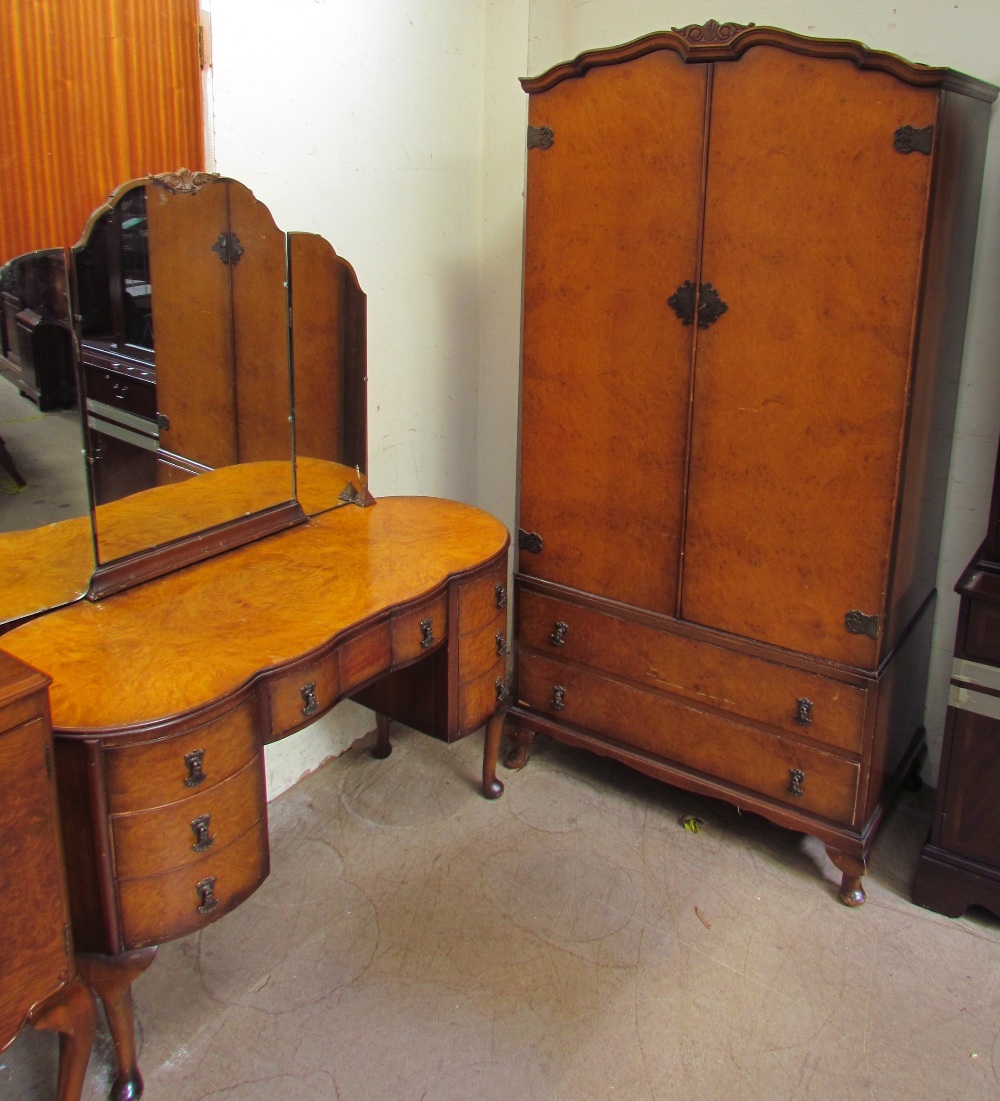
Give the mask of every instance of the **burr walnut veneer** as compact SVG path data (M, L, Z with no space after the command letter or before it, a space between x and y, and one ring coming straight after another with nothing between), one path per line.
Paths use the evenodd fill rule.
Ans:
M119 1065L116 1099L140 1094L131 1008L130 983L152 961L157 943L198 930L238 905L264 880L269 864L262 746L305 726L344 696L356 696L441 738L454 740L489 722L482 780L487 796L500 794L495 768L501 721L494 717L506 692L506 530L499 522L470 506L428 498L385 498L372 507L345 506L316 516L302 525L101 600L73 605L22 625L3 637L4 648L48 672L73 926L84 976L103 999L116 1042ZM379 753L389 751L382 719Z
M57 810L45 676L0 651L0 882L4 884L0 899L0 1051L14 1038L23 1023L60 1032L59 1101L79 1101L95 1033L95 1009L92 995L76 976Z
M589 53L522 82L530 97L526 212L516 637L515 766L535 730L618 759L665 780L724 799L821 838L843 874L842 899L863 902L861 877L888 798L923 753L922 714L939 536L971 274L988 119L998 89L954 72L912 64L854 43L712 22Z

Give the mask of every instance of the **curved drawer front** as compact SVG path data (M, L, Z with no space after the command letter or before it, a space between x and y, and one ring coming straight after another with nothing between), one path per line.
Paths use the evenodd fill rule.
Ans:
M392 667L392 636L389 623L384 621L341 645L338 649L341 691L344 695Z
M693 704L711 707L854 753L861 751L867 691L826 677L793 668L532 592L520 591L518 606L518 636L520 643L560 660L571 661L685 698Z
M506 557L503 562L484 576L460 585L458 592L458 627L460 635L467 635L495 622L505 623L507 618Z
M459 726L462 733L468 733L477 729L493 716L506 697L505 666L502 665L459 687Z
M310 662L299 665L290 671L279 675L269 682L271 738L277 738L309 722L335 703L340 693L339 655L335 651Z
M524 652L519 659L518 697L522 704L553 719L643 750L657 757L760 794L803 811L848 825L853 821L859 778L859 764L822 750L797 743L611 679Z
M447 615L448 603L447 592L413 609L394 615L391 621L392 647L392 658L394 665L418 659L431 651L447 639Z
M259 756L259 741L254 729L252 700L248 699L231 711L208 723L191 731L162 739L119 748L112 746L104 751L110 809L112 813L144 810L173 803L192 795L196 791L203 792L229 778Z
M491 671L501 676L505 673L507 648L506 626L504 621L499 620L488 624L474 633L461 637L459 651L460 672L459 677L461 683L472 681Z
M266 801L262 755L258 754L256 758L230 779L172 805L154 810L112 816L116 875L120 879L157 875L198 861L215 848L224 849L266 814Z
M211 851L195 864L162 875L118 881L118 890L124 945L126 950L153 945L198 930L233 909L253 892L267 876L269 869L268 841L266 820L262 819L226 848Z

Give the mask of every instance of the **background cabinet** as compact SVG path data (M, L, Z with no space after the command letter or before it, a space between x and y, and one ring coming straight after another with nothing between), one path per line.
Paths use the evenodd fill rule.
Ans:
M863 902L860 877L888 795L922 754L922 710L938 539L975 236L987 121L996 89L945 70L928 70L853 44L810 39L771 29L708 25L591 53L522 83L531 96L525 258L515 739L523 744L536 728L819 835L844 873L843 900ZM537 617L543 600L555 601L545 626Z

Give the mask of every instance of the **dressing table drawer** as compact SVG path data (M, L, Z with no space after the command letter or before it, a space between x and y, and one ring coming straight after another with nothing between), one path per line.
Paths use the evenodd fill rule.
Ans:
M499 566L482 577L459 586L458 607L459 634L465 635L481 629L487 625L499 621L505 623L507 616L507 572L506 558Z
M262 818L228 847L211 851L194 864L161 875L118 880L119 905L123 939L126 951L148 946L196 931L232 910L249 896L265 879L270 869L266 818Z
M278 739L307 723L333 705L340 696L340 660L338 652L333 651L274 678L268 686L270 705L270 739Z
M112 816L111 823L114 842L116 875L122 879L152 876L195 863L214 849L223 850L266 814L266 803L263 764L260 755L234 776L210 789L174 804L154 810Z
M492 671L497 675L502 675L506 668L507 641L505 620L498 620L487 624L474 633L461 637L459 649L459 679L462 684L480 677L488 671Z
M392 635L388 620L364 632L341 645L338 651L339 659L341 693L346 694L382 673L390 669L392 662Z
M179 801L198 791L205 791L228 778L259 756L260 744L256 731L251 699L247 699L237 707L203 726L175 736L119 748L111 747L105 750L106 771L109 806L112 814L143 810Z
M393 664L398 665L418 658L437 648L447 637L448 615L448 600L446 592L414 609L393 616L391 623Z
M459 720L459 729L464 733L476 730L495 714L506 698L506 666L498 664L495 668L468 682L460 685L458 694Z

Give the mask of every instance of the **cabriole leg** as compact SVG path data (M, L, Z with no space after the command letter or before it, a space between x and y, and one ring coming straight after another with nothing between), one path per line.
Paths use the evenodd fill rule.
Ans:
M528 749L535 734L535 730L527 730L515 726L508 732L512 745L507 754L504 762L506 767L513 770L522 768L526 765L528 757Z
M505 785L496 777L496 772L501 736L504 724L505 712L498 712L487 722L485 734L482 781L482 791L485 798L490 799L499 798L503 793Z
M373 757L380 759L386 759L392 752L392 746L389 733L391 719L386 715L376 712L376 740L371 752Z
M83 955L77 957L78 968L85 982L96 992L104 1007L116 1054L117 1076L110 1095L111 1101L135 1101L142 1096L143 1082L137 1063L133 1001L131 991L132 984L153 962L157 950L155 946L113 956Z
M866 896L862 884L862 878L867 871L866 860L862 857L856 857L827 847L827 852L834 865L843 873L839 897L845 905L855 907L863 905L866 900Z
M59 1063L57 1101L80 1101L86 1072L93 1046L96 1028L96 1007L90 990L76 978L32 1015L31 1022L35 1029L59 1032Z

